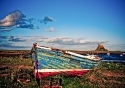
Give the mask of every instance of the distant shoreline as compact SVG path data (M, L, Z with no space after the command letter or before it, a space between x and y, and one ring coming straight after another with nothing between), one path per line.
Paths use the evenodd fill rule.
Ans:
M95 50L91 51L83 51L71 50L67 50L73 52L80 54L108 54L106 53L115 54L121 54L125 53L125 52L119 51L93 51ZM3 53L18 53L16 52L21 53L25 54L23 53L29 53L31 51L29 50L0 50L0 54Z
M79 54L108 54L106 53L115 54L122 54L124 52L118 51L72 51Z

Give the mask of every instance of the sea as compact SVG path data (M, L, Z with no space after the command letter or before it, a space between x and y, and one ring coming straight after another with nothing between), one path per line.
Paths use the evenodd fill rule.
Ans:
M125 62L125 54L98 54L97 56L101 57L102 59L102 61L106 61L109 62L107 61L118 62Z
M121 62L125 63L125 54L94 54L99 57L100 57L102 62L104 61L105 62ZM87 54L82 54L85 55Z

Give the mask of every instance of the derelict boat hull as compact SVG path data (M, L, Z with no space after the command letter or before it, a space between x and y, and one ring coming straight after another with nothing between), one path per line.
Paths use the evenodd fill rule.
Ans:
M33 45L31 52L32 52L32 58L34 65L34 75L36 78L40 78L54 75L61 74L69 76L80 76L85 74L91 69L94 67L98 66L99 62L99 60L91 60L87 59L82 56L78 54L72 53L68 53L63 50L55 49L49 47L45 47L36 45Z

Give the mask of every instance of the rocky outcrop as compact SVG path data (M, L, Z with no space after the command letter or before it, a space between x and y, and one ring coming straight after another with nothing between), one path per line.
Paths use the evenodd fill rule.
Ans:
M108 51L107 48L106 50L102 44L98 44L98 46L96 50L94 51Z

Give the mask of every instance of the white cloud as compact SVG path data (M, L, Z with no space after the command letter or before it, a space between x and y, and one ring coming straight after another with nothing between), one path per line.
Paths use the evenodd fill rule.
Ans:
M53 27L45 29L46 32L53 32L54 30L54 28Z
M54 20L50 17L46 16L46 18L45 16L43 21L52 21Z
M10 13L2 20L0 20L0 27L4 27L13 26L17 24L19 20L21 20L24 16L19 10L15 10L17 11L14 11Z
M43 20L40 20L40 23L43 23L47 24L48 22L52 22L53 20L51 17L45 16Z
M38 26L33 26L35 25L31 22L35 19L31 18L27 19L24 17L26 17L21 11L17 10L10 12L4 19L0 20L0 27L1 31L0 32L8 31L4 29L8 27L9 29L10 27L10 31L15 28L23 28L36 29L34 28L38 29Z

